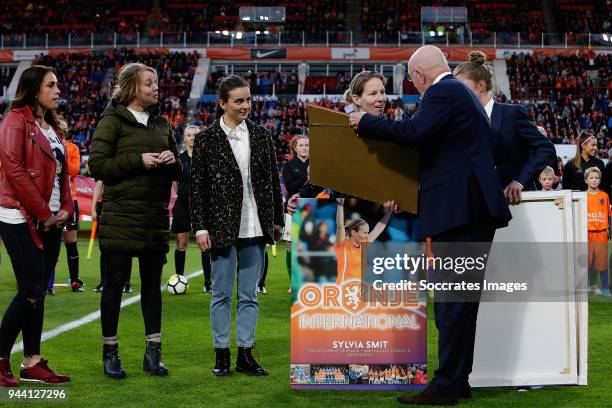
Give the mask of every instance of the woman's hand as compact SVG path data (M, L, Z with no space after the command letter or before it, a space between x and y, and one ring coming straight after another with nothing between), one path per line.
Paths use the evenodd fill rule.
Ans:
M512 181L504 190L504 194L507 199L509 203L513 205L520 204L522 199L521 194L523 187L521 184L516 181Z
M69 219L70 215L67 211L63 210L59 210L57 214L56 215L58 219L58 224L66 224Z
M349 126L356 130L358 129L359 123L362 118L366 113L364 112L351 112L349 116Z
M205 252L211 248L211 241L210 236L208 232L205 233L198 236L197 236L196 240L200 248L201 252Z
M393 201L388 201L384 203L383 202L383 207L387 212L391 212L395 214L396 214L399 212L399 208L397 204Z
M52 227L55 227L58 222L58 218L55 214L51 214L51 215L48 219L44 221L43 228L45 232L46 232L50 231Z
M167 150L160 153L159 154L158 158L162 163L163 164L172 164L176 163L176 159L174 155L171 150Z
M141 157L144 165L146 169L149 169L154 168L161 164L163 164L163 161L159 159L159 153L142 153Z
M297 209L297 202L300 197L299 198L299 194L295 194L288 200L287 207L287 212L288 214L293 215L294 214L296 209Z

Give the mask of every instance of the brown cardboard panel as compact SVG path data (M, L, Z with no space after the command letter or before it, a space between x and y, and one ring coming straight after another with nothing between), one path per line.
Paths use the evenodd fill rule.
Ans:
M310 147L310 180L312 184L331 188L336 191L346 193L360 198L379 203L394 200L402 210L417 214L418 198L419 153L415 146L401 145L394 143L361 139L349 125L348 115L317 106L309 105L308 112Z

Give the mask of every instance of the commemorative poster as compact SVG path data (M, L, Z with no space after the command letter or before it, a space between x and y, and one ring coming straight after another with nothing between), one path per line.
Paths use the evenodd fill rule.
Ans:
M415 217L409 214L391 214L380 205L368 201L352 198L344 200L300 199L292 221L291 260L292 264L291 349L290 382L292 388L349 389L368 389L372 390L425 388L428 380L426 357L426 301L423 295L401 291L373 290L369 275L373 271L369 264L370 254L392 251L391 247L415 246L419 227ZM368 256L362 256L367 249Z

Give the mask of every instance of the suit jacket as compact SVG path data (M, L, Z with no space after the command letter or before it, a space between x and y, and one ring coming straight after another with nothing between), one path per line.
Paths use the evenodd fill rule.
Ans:
M190 206L192 228L194 232L206 230L210 233L212 248L223 248L234 244L239 236L243 195L242 176L227 136L217 120L206 130L196 135L191 163ZM272 244L274 224L284 226L284 217L277 162L273 142L267 130L247 119L246 121L249 134L251 180L261 228L268 243Z
M541 134L529 118L525 109L519 105L494 103L491 118L491 126L492 146L495 162L502 187L503 188L513 181L516 181L523 185L525 191L536 189L535 182L543 169L551 163L556 163L556 153L553 143L545 136Z
M469 224L490 224L496 228L506 226L511 217L494 165L494 160L489 145L491 137L489 123L484 109L473 93L464 85L450 74L430 87L423 96L420 105L412 118L397 122L367 114L360 121L358 131L359 137L413 144L420 146L419 211L424 236L432 237L457 227Z

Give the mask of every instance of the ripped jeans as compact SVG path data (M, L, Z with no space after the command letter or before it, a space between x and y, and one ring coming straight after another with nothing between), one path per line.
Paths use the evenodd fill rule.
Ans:
M44 303L48 280L57 262L61 246L62 230L57 229L47 232L38 231L44 249L40 250L33 241L26 223L16 224L11 224L0 222L0 233L7 251L10 257L17 283L17 292L5 312L0 325L0 358L9 357L18 334L22 333L25 356L39 355L44 315Z

